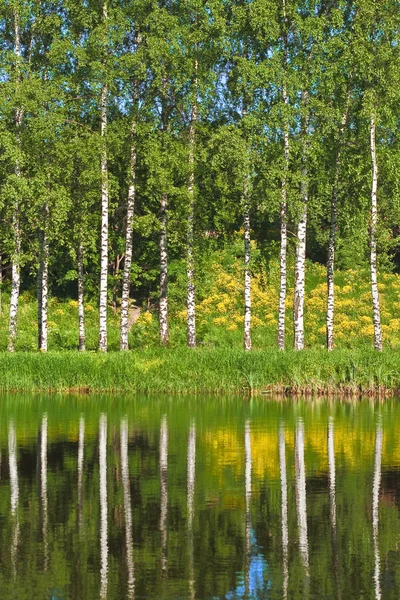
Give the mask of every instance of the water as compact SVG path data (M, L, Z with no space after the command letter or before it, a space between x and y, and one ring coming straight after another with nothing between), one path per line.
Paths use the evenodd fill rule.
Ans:
M400 591L400 406L396 401L310 402L191 398L173 399L23 397L3 396L0 407L0 600L170 599L358 599L398 599Z

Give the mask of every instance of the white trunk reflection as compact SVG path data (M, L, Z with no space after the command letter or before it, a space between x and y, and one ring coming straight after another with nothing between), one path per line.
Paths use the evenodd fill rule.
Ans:
M47 571L49 561L48 542L48 510L47 487L47 414L44 414L42 420L40 438L41 436L40 447L40 457L41 489L42 519L42 531L44 547L44 561L45 559L44 567Z
M287 495L287 482L286 459L285 434L284 425L281 425L279 432L279 455L280 469L281 491L281 509L282 531L282 546L283 568L283 598L286 600L288 592L288 581L289 577L288 566L288 518Z
M9 424L8 437L9 463L10 488L11 500L11 512L13 524L13 532L11 550L11 558L14 580L16 577L17 553L19 538L19 519L18 515L19 495L18 469L17 464L16 434L14 421L10 420Z
M296 426L295 437L295 472L296 494L297 515L299 535L299 546L303 564L308 577L309 569L308 536L307 525L306 490L305 458L304 460L304 425L300 418Z
M108 578L108 520L107 497L107 417L102 413L100 417L99 434L99 462L100 484L100 549L101 557L100 580L100 598L104 600L107 596Z
M328 431L328 457L329 479L330 512L332 528L335 535L336 533L336 500L335 489L336 483L335 462L334 439L334 424L332 416L329 420Z
M82 485L83 475L84 453L85 420L83 415L81 415L79 423L79 431L78 454L78 523L79 529L81 529L83 520L83 496Z
M187 500L188 522L188 534L189 556L189 587L190 599L194 600L195 596L194 558L193 522L194 516L194 503L195 481L196 440L196 429L194 424L192 424L189 431L187 458Z
M160 476L161 498L160 520L161 542L161 565L162 575L166 577L167 571L167 521L168 499L168 429L166 415L164 415L161 422L160 435Z
M245 533L246 555L245 580L245 590L246 598L249 598L250 589L249 572L251 553L251 515L250 511L251 505L252 481L252 463L250 422L248 419L245 424Z
M382 437L383 437L381 425L378 425L376 432L375 447L374 470L372 504L373 545L374 549L375 565L374 577L375 587L375 596L376 600L381 600L380 567L379 542L379 495L381 480L381 468L382 446Z
M334 567L334 572L336 591L338 599L341 599L341 590L339 572L339 562L338 549L337 528L336 505L336 479L335 456L334 433L334 422L333 417L329 417L327 442L328 450L328 463L329 485L330 513L330 517L332 533L332 548Z
M128 451L128 424L127 417L121 420L120 436L121 458L121 472L123 487L124 510L125 520L126 542L126 549L128 576L128 596L129 600L133 600L135 593L135 584L134 571L133 550L132 519L131 498L130 487Z

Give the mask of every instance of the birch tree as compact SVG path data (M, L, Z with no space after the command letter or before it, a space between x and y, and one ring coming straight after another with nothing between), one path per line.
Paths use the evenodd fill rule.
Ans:
M100 125L102 147L101 150L101 238L100 242L101 252L100 283L99 310L99 350L103 352L107 352L107 317L108 295L108 223L109 201L108 170L108 163L106 142L107 128L107 123L108 77L106 61L107 47L107 39L108 5L107 0L103 2L102 11L103 24L105 28L103 47L103 77L101 95L101 127Z
M297 240L295 260L294 304L293 314L294 322L294 350L304 350L304 313L305 291L305 274L307 219L308 213L309 186L308 179L308 155L309 143L308 139L310 118L309 119L308 96L308 91L302 91L302 103L305 113L303 124L303 147L301 177L301 199L300 212L297 229Z
M371 213L370 236L370 259L371 281L371 287L373 314L374 336L374 346L377 351L382 351L382 335L380 309L380 302L377 278L377 246L376 239L378 215L377 210L378 169L376 147L376 115L372 111L370 122L370 142L372 173L371 200Z
M343 138L345 131L349 107L349 94L348 94L346 106L342 116L339 132L338 147L335 160L334 173L334 179L332 187L330 225L328 247L327 276L327 302L326 325L326 333L327 347L328 351L333 350L334 344L334 294L335 290L334 285L334 273L337 223L338 200L340 172L342 159L342 148Z
M132 98L130 140L130 152L128 176L128 189L126 207L125 251L124 261L120 321L120 350L128 350L129 346L128 342L129 324L129 304L131 277L131 271L133 251L133 222L135 205L136 189L136 178L137 146L138 144L137 133L139 110L139 82L137 72L134 75L132 83ZM142 37L139 31L135 31L133 43L131 50L136 57L138 52ZM137 61L133 66L134 71L138 70Z
M280 274L277 341L279 350L284 350L285 346L285 324L287 281L287 221L288 217L287 210L287 194L290 152L289 133L289 125L288 116L285 111L284 116L283 130L284 148L284 163L281 187L280 226ZM281 38L282 38L283 69L282 72L282 98L284 106L284 110L288 107L289 99L287 89L288 47L288 20L286 6L286 0L282 1L282 15L283 21Z
M198 63L197 56L195 56L194 63L194 69L193 96L189 132L189 176L188 185L189 207L187 234L187 297L186 301L187 307L187 346L191 348L196 348L196 325L195 302L194 262L194 213L195 191L195 144L196 124L198 116L198 100L197 96L198 78ZM196 54L197 44L195 44L195 52Z
M17 333L17 321L20 285L21 236L20 227L20 201L16 199L13 211L12 224L14 243L12 262L11 285L9 325L9 331L8 350L12 353L15 349L15 344ZM14 9L14 23L16 75L16 85L20 86L22 82L21 70L22 62L20 31L20 19L17 6ZM23 111L22 107L15 108L15 122L17 141L19 136L19 131L22 125ZM21 167L18 159L15 164L15 176L19 179L21 176Z

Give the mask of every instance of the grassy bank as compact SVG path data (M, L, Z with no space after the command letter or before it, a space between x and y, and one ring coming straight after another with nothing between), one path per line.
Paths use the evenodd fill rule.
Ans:
M371 350L338 350L329 354L321 349L297 353L290 351L283 353L273 350L247 352L225 348L201 349L193 351L183 348L172 349L150 348L145 350L125 353L109 353L105 355L94 353L65 352L0 354L0 391L69 391L185 394L208 393L214 394L229 393L259 394L264 393L338 393L351 395L396 393L400 388L400 351L387 351L380 354Z

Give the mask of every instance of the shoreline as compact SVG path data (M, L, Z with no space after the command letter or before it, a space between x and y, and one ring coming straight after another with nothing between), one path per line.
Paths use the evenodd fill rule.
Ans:
M389 350L379 353L371 349L359 350L336 350L330 353L325 350L306 350L301 352L270 350L255 350L248 352L233 348L213 348L192 350L183 347L175 348L152 347L138 351L99 353L95 352L61 351L44 353L32 352L0 353L0 391L4 393L21 393L32 392L94 394L92 393L123 394L205 395L217 396L232 394L245 396L310 397L318 396L335 397L357 397L366 396L382 398L400 395L400 351Z

